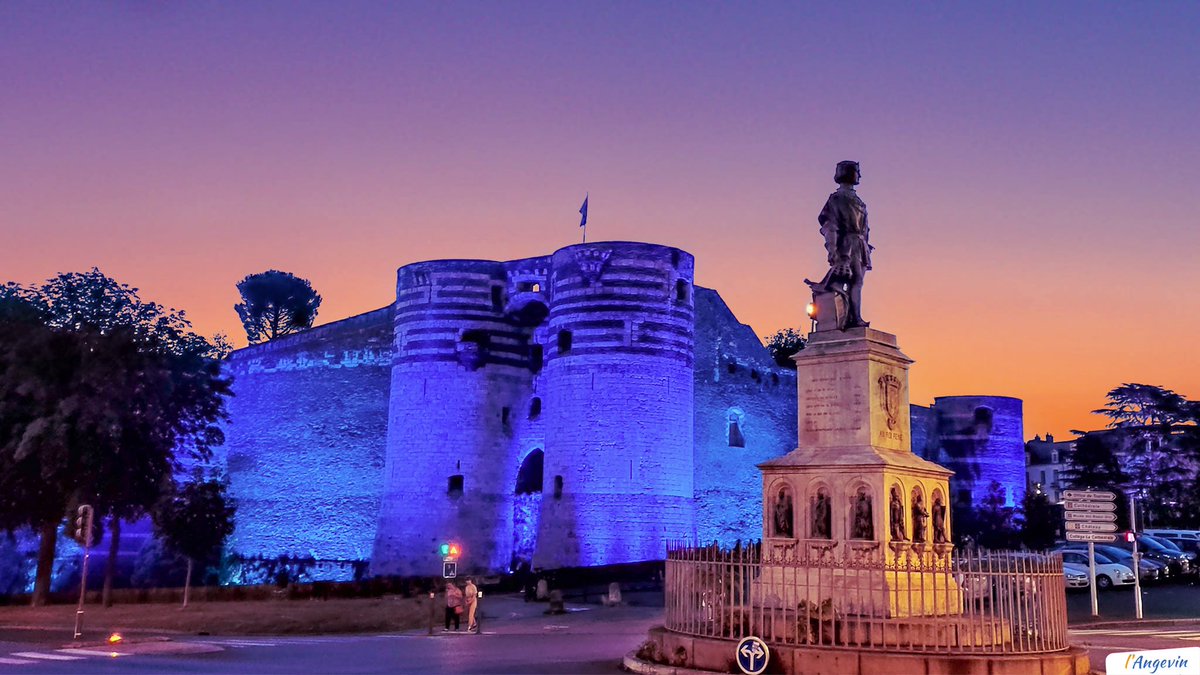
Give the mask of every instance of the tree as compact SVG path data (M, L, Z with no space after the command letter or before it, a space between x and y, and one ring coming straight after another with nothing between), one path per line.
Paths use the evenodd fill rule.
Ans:
M1159 386L1133 383L1126 383L1107 393L1108 404L1093 412L1109 417L1108 432L1123 458L1128 476L1127 487L1140 498L1146 522L1160 525L1188 527L1196 523L1200 509L1200 487L1197 469L1200 464L1200 402L1190 401L1173 391Z
M987 492L977 507L965 501L956 501L952 507L952 515L955 537L961 545L976 544L987 549L1007 549L1015 547L1019 541L1019 530L1023 524L1014 508L1006 505L1005 488L997 481L991 481Z
M23 288L9 283L0 294L0 526L10 529L29 524L41 533L33 604L43 604L48 592L59 523L76 504L91 503L98 517L110 518L110 550L119 546L119 520L139 518L167 489L184 456L202 460L224 439L217 423L225 417L225 397L230 396L230 381L221 374L220 359L228 350L220 338L212 342L192 332L183 313L140 300L136 289L116 282L95 269L87 273L60 274L39 287ZM110 588L115 554L106 573L106 588Z
M1071 488L1083 490L1089 489L1111 491L1117 495L1116 509L1118 528L1128 528L1128 510L1125 490L1129 483L1130 479L1114 446L1115 436L1101 432L1087 433L1076 431L1080 435L1066 454L1065 461L1066 467L1060 475L1065 484Z
M1058 529L1055 525L1062 520L1061 511L1051 502L1046 494L1039 491L1027 490L1022 505L1022 525L1020 529L1020 539L1026 548L1037 550L1042 550L1050 548L1058 538Z
M775 334L765 338L767 348L777 364L794 370L796 366L791 357L803 349L807 341L797 330L790 328L778 330Z
M322 298L313 289L309 281L289 273L276 270L269 270L261 273L249 275L237 284L237 288L243 299L235 308L245 328L250 343L257 343L310 328L315 320Z
M233 532L235 508L227 496L225 483L215 478L202 479L197 475L192 481L184 484L162 501L152 514L156 531L168 550L187 559L187 572L182 606L187 608L194 562L206 565L218 562L225 540Z

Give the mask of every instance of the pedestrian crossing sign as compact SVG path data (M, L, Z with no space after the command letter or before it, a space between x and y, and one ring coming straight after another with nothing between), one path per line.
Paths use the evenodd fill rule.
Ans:
M451 560L445 560L443 563L443 578L448 579L454 579L457 575L457 561Z

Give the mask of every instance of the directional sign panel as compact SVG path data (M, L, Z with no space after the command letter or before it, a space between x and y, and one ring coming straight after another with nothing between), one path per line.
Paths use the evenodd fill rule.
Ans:
M1082 490L1067 490L1063 492L1063 499L1068 500L1101 501L1114 501L1116 497L1114 493L1106 491Z
M746 675L759 675L765 671L769 660L769 649L765 642L756 636L747 636L740 641L736 648L735 655L738 666Z
M1115 523L1082 522L1071 521L1066 523L1066 530L1071 531L1100 532L1115 532L1117 528Z
M1067 500L1064 506L1067 511L1115 511L1116 507L1115 503L1102 501L1073 501Z
M1116 514L1111 512L1079 511L1066 511L1065 516L1067 521L1113 522L1116 522Z
M1117 538L1115 534L1088 532L1066 532L1066 539L1069 541L1103 543L1110 543L1115 542Z

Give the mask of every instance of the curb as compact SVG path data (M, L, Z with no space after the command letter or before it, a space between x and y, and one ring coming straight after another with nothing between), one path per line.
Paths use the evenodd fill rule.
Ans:
M622 666L624 670L641 675L711 675L717 671L699 670L653 663L641 660L636 655L636 651L630 651L623 659Z
M1124 628L1169 626L1189 624L1195 624L1200 625L1200 618L1187 618L1183 619L1153 619L1113 621L1105 621L1078 623L1068 624L1068 630L1100 628Z

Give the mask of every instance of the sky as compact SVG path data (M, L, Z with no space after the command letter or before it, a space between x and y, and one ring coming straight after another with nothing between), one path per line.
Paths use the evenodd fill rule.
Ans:
M1098 428L1106 392L1124 382L1158 384L1199 399L1200 254L1200 3L1032 2L931 3L673 2L8 2L0 3L0 280L33 284L61 272L99 268L153 300L185 310L199 332L246 341L233 307L241 277L274 267L308 278L323 297L318 324L381 307L393 301L396 267L437 258L514 259L545 254L580 241L578 206L590 193L588 239L646 241L679 247L696 255L696 283L718 290L741 321L764 337L786 326L807 330L805 277L819 278L827 267L816 220L839 159L860 161L875 257L864 288L864 314L874 328L894 333L914 363L909 384L913 404L951 395L1007 395L1024 399L1025 436Z

